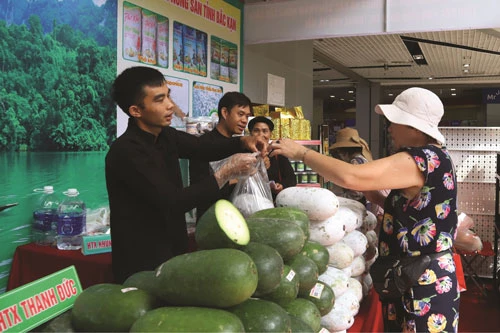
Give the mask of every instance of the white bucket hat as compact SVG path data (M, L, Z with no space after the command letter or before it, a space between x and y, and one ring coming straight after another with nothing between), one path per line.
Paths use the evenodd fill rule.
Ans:
M429 90L417 87L413 87L405 90L395 98L392 104L380 104L375 106L375 112L379 114L383 114L390 122L410 126L426 134L435 139L441 144L445 144L445 139L438 129L438 125L444 113L444 108L442 103L438 96Z

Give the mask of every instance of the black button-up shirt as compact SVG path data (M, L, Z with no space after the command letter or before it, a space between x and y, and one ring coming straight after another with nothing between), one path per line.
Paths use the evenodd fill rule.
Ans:
M200 204L209 200L217 194L219 189L214 176L205 177L203 181L185 188L182 182L179 158L194 159L218 160L242 150L240 138L218 140L209 136L201 138L167 127L158 137L141 130L131 117L126 131L111 146L106 158L106 182L111 214L112 260L115 281L121 283L133 273L144 270L153 270L159 265L173 256L186 252L187 248L187 234L185 213Z

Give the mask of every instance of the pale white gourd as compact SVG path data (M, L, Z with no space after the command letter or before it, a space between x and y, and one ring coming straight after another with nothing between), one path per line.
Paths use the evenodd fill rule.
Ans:
M349 276L345 274L342 270L329 266L325 272L318 277L318 279L331 287L334 292L335 296L337 297L341 295L346 292L348 288Z
M352 232L346 234L342 240L342 242L346 243L349 247L351 247L354 253L354 256L359 256L363 255L367 248L368 244L367 238L364 234L357 230L353 230Z
M343 269L351 265L354 258L354 252L351 247L347 244L341 241L340 241L332 245L326 247L329 253L329 265L339 269Z
M365 234L366 237L369 245L373 246L378 247L378 237L375 231L373 230L369 230L371 231L367 231Z
M353 290L349 289L348 290L338 297L335 298L335 303L334 308L339 308L346 309L349 311L352 316L356 316L359 311L360 305L357 294L353 291Z
M337 211L339 207L339 202L337 196L329 190L323 188L311 187L300 187L297 186L293 187L289 187L281 191L276 198L276 207L295 207L305 211L311 221L322 221L334 215Z
M373 230L376 228L377 224L377 217L371 211L367 211L367 214L363 221L363 223L360 229L361 232L365 233L368 231Z
M347 208L354 212L357 216L358 217L357 222L357 227L355 228L359 228L362 224L367 214L367 210L365 206L361 203L357 201L352 199L339 197L338 199L339 201L339 206L342 207Z
M354 293L357 296L358 302L361 302L363 298L363 288L361 282L358 280L360 279L352 278L352 276L349 280L349 285L348 289Z
M350 266L351 270L351 276L358 276L362 275L365 271L365 266L366 268L364 257L362 256L357 256L355 257L354 257L353 261Z
M327 329L331 332L346 330L350 328L354 323L354 318L347 309L336 309L334 308L327 314L321 318L321 325Z
M321 221L317 222L311 221L309 228L310 232L309 240L317 242L324 246L328 246L338 242L345 236L345 225L334 219L335 215Z
M358 214L357 214L349 208L347 207L340 206L336 213L333 217L333 220L337 222L337 223L344 224L346 233L348 233L356 229L358 224L359 218Z

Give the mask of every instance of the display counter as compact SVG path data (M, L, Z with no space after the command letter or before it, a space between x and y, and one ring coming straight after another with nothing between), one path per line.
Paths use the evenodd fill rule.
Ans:
M82 254L80 250L58 250L57 248L31 243L17 247L12 262L11 269L7 286L7 291L13 289L58 271L69 266L74 265L83 289L95 284L102 283L113 283L113 278L111 260L111 253L96 254L86 256Z
M355 321L351 328L346 331L350 333L361 332L384 332L383 322L382 309L378 294L372 289L371 289L368 295L362 300L358 314L354 317Z

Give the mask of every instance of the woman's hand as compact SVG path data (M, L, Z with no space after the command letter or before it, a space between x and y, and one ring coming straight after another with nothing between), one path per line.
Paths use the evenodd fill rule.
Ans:
M302 160L305 153L308 149L302 145L301 145L290 139L280 139L272 142L269 146L270 154L270 158L278 154L286 157L293 160Z

